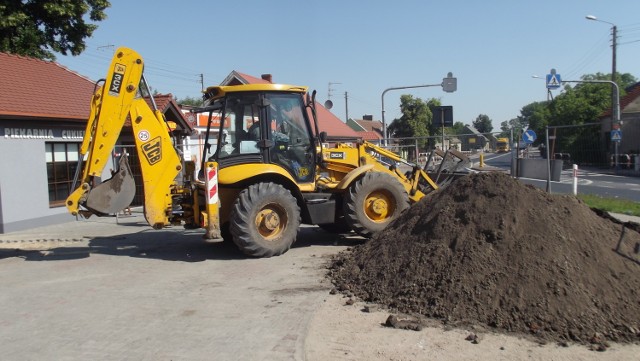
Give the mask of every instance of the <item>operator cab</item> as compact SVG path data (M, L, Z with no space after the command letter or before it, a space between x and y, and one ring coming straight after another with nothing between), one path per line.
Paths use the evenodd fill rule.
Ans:
M281 86L269 84L270 85L250 85L211 87L207 89L205 109L210 112L204 159L212 159L217 161L221 169L229 166L252 163L265 163L276 164L287 170L295 180L302 183L313 181L315 165L315 146L313 140L313 135L304 101L305 88L292 87L290 91L283 91ZM213 155L207 153L209 139L215 126L219 126L217 142L214 146Z

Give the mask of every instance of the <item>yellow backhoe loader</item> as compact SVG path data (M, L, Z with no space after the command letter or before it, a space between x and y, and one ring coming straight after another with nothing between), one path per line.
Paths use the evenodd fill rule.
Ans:
M93 94L90 116L81 150L85 162L79 165L78 185L66 200L70 214L84 216L113 214L129 205L136 191L126 155L120 158L118 168L111 179L96 184L111 155L126 119L130 119L144 185L144 214L148 223L156 228L179 224L189 228L205 228L205 237L231 239L247 256L268 257L283 254L295 241L301 223L318 225L327 230L338 232L353 231L367 238L382 230L404 210L438 187L424 170L403 160L394 153L371 143L360 141L347 145L343 143L328 143L326 133L319 131L315 111L315 93L309 94L306 87L277 84L264 84L208 87L204 93L205 105L195 111L209 116L202 162L199 166L182 158L162 113L150 107L140 95L149 90L143 75L144 62L139 54L129 48L119 48L115 54L105 81ZM396 162L390 166L377 160L383 156ZM408 165L409 171L400 171L398 164ZM202 176L192 175L198 167Z

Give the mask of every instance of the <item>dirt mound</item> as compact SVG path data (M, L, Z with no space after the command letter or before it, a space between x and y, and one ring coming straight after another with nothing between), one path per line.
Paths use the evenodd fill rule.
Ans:
M621 238L622 225L599 215L573 196L550 195L534 187L524 185L502 173L483 173L464 177L414 205L386 229L368 242L336 257L330 267L330 275L338 289L347 290L365 301L378 303L401 312L437 318L454 325L483 325L502 331L532 334L544 340L554 341L597 342L601 341L640 342L640 265L628 256L634 256L633 248L640 240L640 233L626 228L619 253L615 251Z

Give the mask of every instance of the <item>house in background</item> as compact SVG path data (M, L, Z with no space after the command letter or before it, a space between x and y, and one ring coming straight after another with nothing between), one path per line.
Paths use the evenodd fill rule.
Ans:
M67 211L64 203L69 193L78 163L79 147L83 138L90 109L90 102L95 86L95 82L57 63L4 53L0 53L0 128L0 161L4 166L0 175L0 234L75 220Z
M364 140L377 144L381 144L383 139L382 121L373 120L373 115L364 115L362 119L348 119L346 124L352 129L356 131L362 138Z
M0 233L19 231L47 225L63 223L76 220L68 212L64 203L70 192L78 164L80 144L82 143L90 110L91 99L96 86L95 82L55 62L46 61L4 53L0 53L0 129L0 160L4 166L0 176ZM171 95L155 97L156 104L171 124L175 124L178 131L191 132ZM113 154L114 158L129 146L133 149L133 137L130 126L125 125ZM136 152L130 151L133 176L140 185ZM110 170L114 168L114 163L109 161L102 174L103 179L111 177Z
M618 154L640 154L640 81L625 89L627 93L620 101L620 121L621 119L620 129L621 139L618 145ZM601 133L603 137L603 143L606 149L611 149L612 113L610 108L600 117L601 123Z
M495 151L497 147L497 139L495 135L490 133L488 134L482 134L484 135L488 142L488 146L489 150Z
M462 132L457 135L457 137L460 141L460 150L464 152L470 151L472 152L481 150L486 151L489 149L489 140L474 127L471 125L465 125Z

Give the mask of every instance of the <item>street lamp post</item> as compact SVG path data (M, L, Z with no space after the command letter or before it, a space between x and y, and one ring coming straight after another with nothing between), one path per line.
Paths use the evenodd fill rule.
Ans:
M617 42L617 26L610 22L598 19L593 15L587 15L585 18L589 20L601 22L608 24L612 26L612 70L611 81L614 82L616 81L615 77L616 71L616 64Z
M417 88L431 87L438 86L442 86L445 92L452 92L456 91L457 87L457 79L453 77L452 72L449 72L446 79L445 77L442 82L438 84L418 85L412 86L394 87L388 88L383 91L381 96L382 112L383 141L385 146L387 145L387 128L385 118L384 100L384 96L388 91L395 90Z

